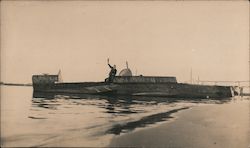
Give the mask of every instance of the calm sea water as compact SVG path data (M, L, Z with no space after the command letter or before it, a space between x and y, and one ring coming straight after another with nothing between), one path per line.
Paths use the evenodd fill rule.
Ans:
M175 119L174 113L186 110L194 106L210 104L226 103L231 100L210 100L162 98L152 97L113 97L93 96L79 95L57 94L33 94L33 89L31 87L1 86L1 137L2 145L7 146L93 146L104 146L108 145L112 137L134 131L153 127L166 122L170 122Z

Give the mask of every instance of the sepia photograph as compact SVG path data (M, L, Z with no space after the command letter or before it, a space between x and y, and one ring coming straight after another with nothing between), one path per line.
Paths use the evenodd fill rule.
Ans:
M126 147L151 148L250 148L250 4L248 0L231 1L203 0L189 0L185 1L173 0L137 0L43 0L1 0L0 5L0 54L1 60L0 64L1 142L1 147L83 147L122 148Z

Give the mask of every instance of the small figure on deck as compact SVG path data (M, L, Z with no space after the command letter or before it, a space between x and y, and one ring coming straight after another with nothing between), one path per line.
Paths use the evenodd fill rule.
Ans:
M113 82L113 80L117 72L116 67L116 65L112 66L109 64L109 59L107 59L108 65L111 69L109 73L109 77L104 81L109 82Z
M242 98L243 96L243 87L239 87L240 89L240 93L239 93Z

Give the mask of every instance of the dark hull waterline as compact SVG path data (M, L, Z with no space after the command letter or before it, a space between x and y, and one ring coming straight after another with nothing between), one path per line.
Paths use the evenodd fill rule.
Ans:
M70 93L75 94L110 95L118 95L141 96L149 96L170 97L194 98L225 98L234 96L232 95L231 87L227 86L219 86L199 85L195 85L179 83L116 83L94 82L83 82L81 83L58 83L46 85L33 85L34 92L51 93Z

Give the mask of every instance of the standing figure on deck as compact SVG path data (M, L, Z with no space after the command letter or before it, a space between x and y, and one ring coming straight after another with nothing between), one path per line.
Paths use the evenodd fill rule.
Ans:
M112 66L109 64L109 59L107 59L108 65L111 69L109 73L109 75L108 79L104 80L107 82L113 82L113 80L117 72L116 67L116 65Z

